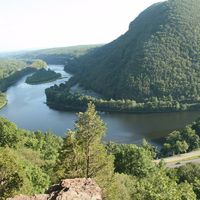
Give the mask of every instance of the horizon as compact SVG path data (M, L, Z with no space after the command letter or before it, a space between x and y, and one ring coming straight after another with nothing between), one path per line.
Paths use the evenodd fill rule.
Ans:
M125 4L123 0L110 0L109 2L105 0L100 1L94 0L85 0L84 3L79 0L45 0L41 1L37 0L0 0L0 24L2 28L0 35L0 53L5 53L21 51L29 51L41 49L58 48L83 45L98 44L106 44L117 38L128 30L129 23L135 19L141 12L154 3L160 2L163 0L142 0L138 3L134 2L131 0L127 0Z

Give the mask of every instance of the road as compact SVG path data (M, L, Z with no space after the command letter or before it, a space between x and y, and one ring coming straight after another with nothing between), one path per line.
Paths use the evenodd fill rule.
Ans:
M200 164L200 150L196 150L198 151L193 151L189 153L182 154L175 156L168 157L163 159L166 164L166 166L170 168L174 168L182 166L188 163L196 163ZM156 160L153 162L158 164L161 160L160 158L159 160Z
M200 158L196 158L198 159L186 160L188 161L182 161L175 163L166 163L166 167L171 168L175 168L180 167L187 164L188 163L193 163L200 164Z

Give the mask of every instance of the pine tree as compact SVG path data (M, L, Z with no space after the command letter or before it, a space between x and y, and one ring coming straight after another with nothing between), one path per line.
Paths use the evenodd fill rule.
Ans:
M74 130L69 130L65 139L62 149L60 153L58 164L56 168L57 172L56 172L59 178L78 178L76 177L94 178L102 188L106 188L112 178L114 171L113 163L114 159L113 156L108 154L106 148L102 143L102 139L105 134L106 128L104 123L101 119L97 114L95 110L95 106L91 103L89 103L86 112L78 114L78 120L76 121Z

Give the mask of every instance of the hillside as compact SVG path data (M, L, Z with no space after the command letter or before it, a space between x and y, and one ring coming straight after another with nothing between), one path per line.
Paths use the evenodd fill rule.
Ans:
M145 98L154 97L172 96L174 100L183 101L194 101L199 100L200 86L199 82L200 74L200 11L200 0L169 0L165 2L155 4L148 8L137 17L134 21L130 23L129 30L117 39L110 43L91 52L86 55L72 61L66 66L66 70L77 72L75 76L84 87L91 89L109 98L120 99L134 99L138 101L144 101Z
M67 47L54 48L37 50L33 51L24 52L17 54L18 53L7 55L9 56L13 56L18 58L29 59L41 59L45 61L50 64L65 64L70 60L73 58L77 58L87 53L93 49L102 46L97 44L95 45L83 45Z
M197 164L187 164L177 169L167 169L163 162L156 164L153 160L157 158L163 158L164 154L179 154L183 152L189 152L200 147L200 118L180 132L175 131L169 134L163 147L165 151L158 151L145 140L142 145L138 146L131 144L118 144L111 142L108 143L102 142L105 134L106 128L105 124L95 110L94 105L89 104L86 112L79 113L73 129L69 130L63 139L49 132L34 131L33 132L19 128L14 124L5 119L0 117L0 200L43 200L52 200L79 199L83 200L96 199L101 199L112 200L169 200L200 200L200 194L199 184L200 180L200 166ZM49 184L54 186L49 188Z

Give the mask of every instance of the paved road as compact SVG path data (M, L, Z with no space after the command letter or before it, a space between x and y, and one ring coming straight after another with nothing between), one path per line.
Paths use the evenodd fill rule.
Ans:
M194 151L189 153L182 154L175 156L170 157L163 159L166 164L166 166L170 168L174 168L182 166L188 163L196 163L200 164L200 150L196 150L198 151ZM158 163L162 160L159 160L161 159L153 161L156 163Z
M200 158L196 158L198 159L194 159L186 161L182 161L174 163L166 163L166 167L172 168L176 168L187 164L188 163L193 163L200 164Z

